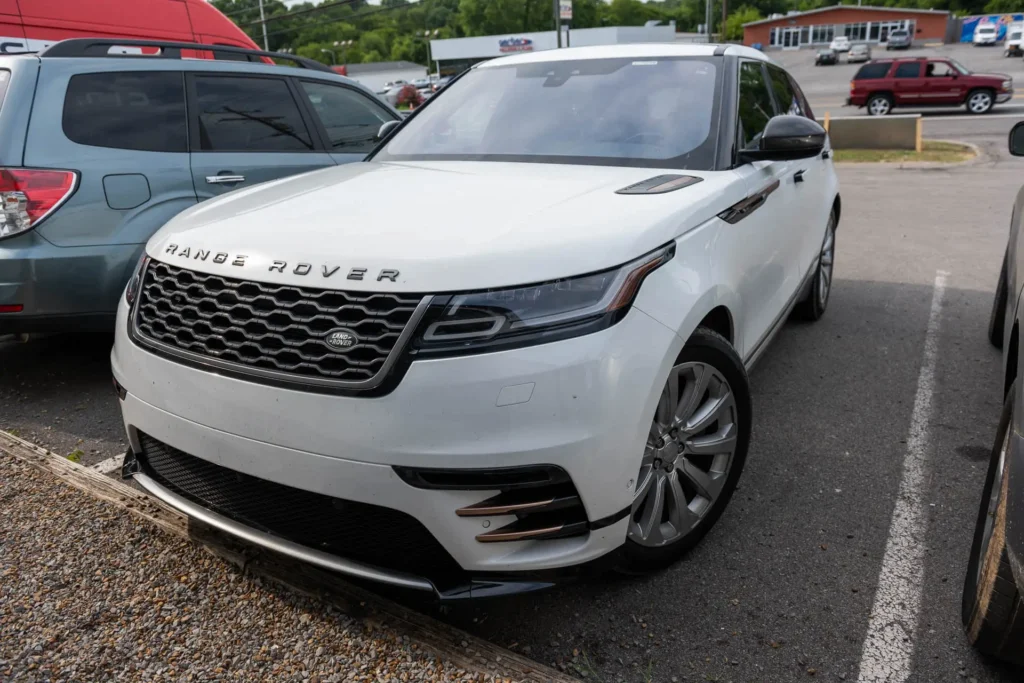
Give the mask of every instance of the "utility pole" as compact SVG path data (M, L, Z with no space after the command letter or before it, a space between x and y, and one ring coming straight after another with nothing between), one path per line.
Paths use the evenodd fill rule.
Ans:
M553 0L553 15L555 28L557 39L557 47L562 48L561 31L560 6L559 0Z
M728 0L722 0L722 22L720 28L720 42L725 42L726 38L726 31L727 9Z
M264 49L269 52L269 45L267 35L266 21L265 17L264 8L264 0L259 0L259 5L263 35Z
M712 41L711 35L712 31L711 23L712 21L712 6L713 0L706 0L705 23L705 33L708 44Z

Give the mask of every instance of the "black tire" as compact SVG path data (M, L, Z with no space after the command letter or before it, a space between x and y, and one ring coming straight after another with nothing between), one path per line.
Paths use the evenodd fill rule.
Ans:
M962 599L962 620L969 642L982 653L1017 665L1024 665L1024 600L1014 579L1005 545L1006 506L1008 477L1003 468L1003 476L997 478L1001 453L1005 445L1012 420L1015 390L1012 386L1005 401L985 483L969 560ZM994 513L992 539L983 558L982 550L985 527L990 515L990 502L994 486L1002 486L1002 495Z
M991 344L998 349L1002 349L1003 345L1005 326L1005 316L1008 303L1007 262L1007 255L1005 254L996 288L988 327L988 337Z
M731 344L722 336L708 328L699 327L688 340L675 363L698 362L710 365L726 379L735 399L737 432L736 437L736 447L728 474L720 494L697 524L686 534L670 544L658 547L643 546L627 536L617 570L627 574L641 574L661 569L679 559L700 542L721 516L736 488L745 463L752 425L752 415L750 393L747 374L742 361Z
M832 236L831 256L834 265L835 241L835 235L837 224L836 215L834 209L830 213L818 265L811 279L805 297L794 306L793 314L796 318L811 322L819 320L825 313L831 292L833 269L828 266L827 283L822 279L822 270L827 267L824 261L824 251L830 235ZM822 291L823 285L826 289Z
M866 107L869 115L874 116L880 116L890 114L894 105L893 98L889 95L885 93L876 93L869 97L866 103ZM883 101L888 105L884 112L877 113L873 110L872 103L879 100Z

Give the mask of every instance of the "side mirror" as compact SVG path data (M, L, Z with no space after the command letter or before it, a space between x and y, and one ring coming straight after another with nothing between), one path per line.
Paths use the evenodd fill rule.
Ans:
M759 141L759 148L755 150L744 150L739 153L740 162L747 162L760 160L781 161L807 158L819 155L823 150L827 134L823 127L815 121L805 117L796 115L780 115L770 119Z
M383 140L402 122L395 120L388 121L381 125L376 136L378 142Z
M1024 156L1024 122L1019 122L1010 130L1008 145L1010 154L1016 156Z

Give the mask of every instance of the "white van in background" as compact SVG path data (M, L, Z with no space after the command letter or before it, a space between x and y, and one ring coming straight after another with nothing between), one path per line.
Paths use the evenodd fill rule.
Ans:
M997 41L997 37L998 33L996 25L991 23L980 23L976 28L973 37L973 43L975 46L984 45L995 45Z
M1004 43L1004 57L1024 55L1024 50L1022 50L1022 36L1024 36L1024 22L1014 22L1007 27L1006 35Z

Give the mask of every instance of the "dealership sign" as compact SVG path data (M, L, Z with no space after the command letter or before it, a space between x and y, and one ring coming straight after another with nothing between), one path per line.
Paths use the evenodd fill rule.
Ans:
M559 0L559 5L560 19L563 21L569 21L573 19L572 6L572 0Z
M510 37L508 38L503 38L499 40L499 48L501 53L516 52L524 52L533 50L533 40L526 38L522 38Z

